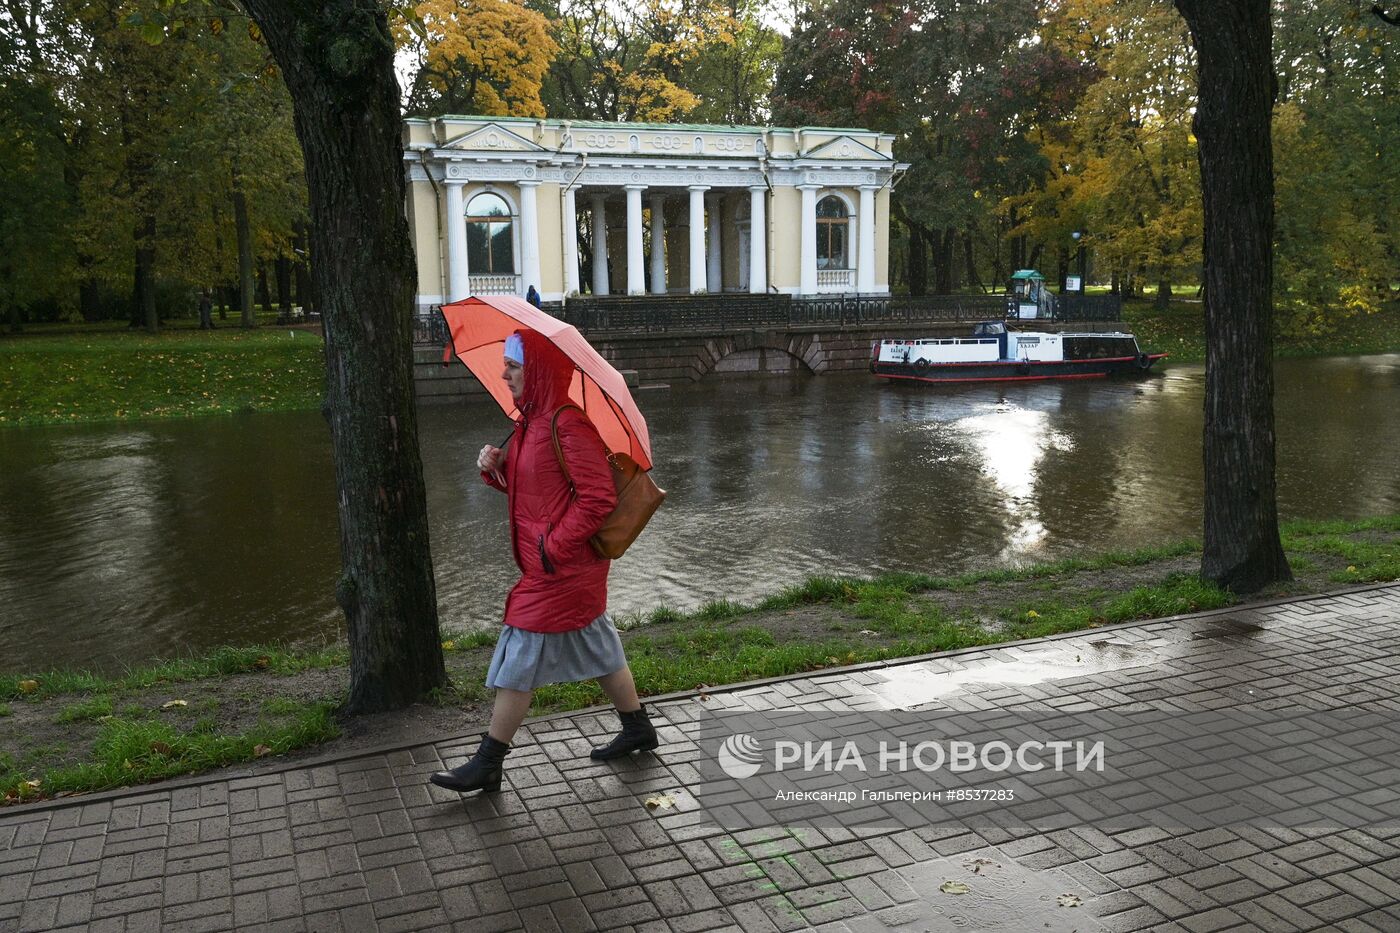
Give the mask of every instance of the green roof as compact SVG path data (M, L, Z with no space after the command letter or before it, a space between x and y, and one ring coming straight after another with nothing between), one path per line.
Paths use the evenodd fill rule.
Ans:
M429 122L433 119L487 122L532 124L540 121L557 126L567 122L574 128L670 130L723 132L730 133L760 133L767 130L791 132L793 128L779 127L678 123L617 122L588 120L568 120L561 118L545 118L453 114L435 118L427 117L409 117L408 120L416 122ZM804 126L800 130L839 133L857 133L880 135L875 130L856 128Z
M1012 280L1028 279L1034 279L1043 280L1044 276L1034 269L1023 269L1015 272L1011 277Z

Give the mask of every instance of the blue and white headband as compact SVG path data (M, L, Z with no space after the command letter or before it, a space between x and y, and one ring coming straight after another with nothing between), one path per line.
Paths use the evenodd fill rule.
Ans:
M505 359L512 361L521 366L524 366L524 351L522 337L518 334L512 333L506 340L504 346L504 355Z

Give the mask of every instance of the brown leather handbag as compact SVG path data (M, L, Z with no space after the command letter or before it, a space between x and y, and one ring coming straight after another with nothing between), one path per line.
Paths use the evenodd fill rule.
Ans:
M627 454L609 452L608 457L616 492L616 506L597 533L589 539L589 544L599 556L609 559L619 559L639 535L666 497L666 492L658 487L647 472ZM566 408L575 408L583 413L577 406L561 406L552 418L551 431L555 452L564 475L576 495L576 491L562 452L557 431L558 415Z

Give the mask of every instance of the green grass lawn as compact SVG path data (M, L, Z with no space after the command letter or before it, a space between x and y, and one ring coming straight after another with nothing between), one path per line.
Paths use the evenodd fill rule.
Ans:
M22 335L0 338L0 427L6 426L194 416L230 413L316 409L322 401L324 378L323 341L313 332L269 325L250 330L225 325L214 332L174 326L154 336L117 324L32 326Z
M1153 352L1166 352L1174 362L1203 362L1205 358L1204 327L1204 305L1198 301L1173 300L1165 311L1157 311L1153 299L1125 301L1122 315L1143 348ZM1400 306L1392 304L1373 314L1360 314L1340 321L1332 333L1294 337L1283 334L1276 335L1276 355L1280 357L1358 355L1400 351Z

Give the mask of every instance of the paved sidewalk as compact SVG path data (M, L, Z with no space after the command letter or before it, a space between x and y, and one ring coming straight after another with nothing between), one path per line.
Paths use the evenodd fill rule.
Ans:
M1113 709L1144 702L1185 711L1217 708L1249 691L1342 707L1364 701L1400 712L1400 585L1298 601L1110 628L1057 638L791 679L655 704L665 743L659 753L605 766L589 762L587 748L615 729L615 719L595 712L536 721L523 731L509 760L507 787L497 795L461 798L427 785L426 775L474 749L475 737L247 777L0 812L0 931L79 927L95 930L566 930L981 930L1400 930L1400 772L1391 791L1329 788L1337 801L1355 798L1392 819L1363 829L1310 834L1245 827L1194 832L1139 829L1111 835L1085 824L1046 832L1012 828L971 832L939 827L859 833L840 829L723 831L694 808L648 810L646 797L692 786L696 747L686 732L697 706L758 710L817 704L831 710L1041 706ZM956 897L938 890L943 880L969 870L993 895Z

